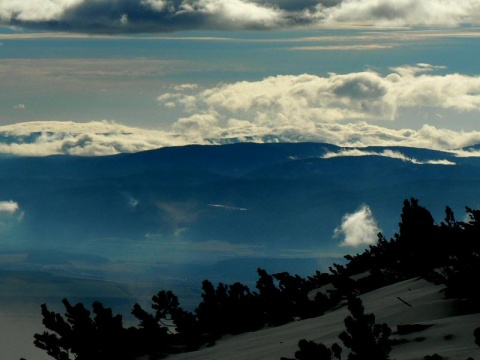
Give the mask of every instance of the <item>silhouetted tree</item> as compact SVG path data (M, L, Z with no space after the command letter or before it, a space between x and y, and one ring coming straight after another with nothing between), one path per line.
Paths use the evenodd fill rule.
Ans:
M170 341L168 338L168 328L159 323L155 316L142 309L139 304L135 304L132 310L132 314L140 321L139 328L132 341L136 344L136 346L143 350L143 354L148 354L150 360L158 359L165 356L170 346Z
M341 360L341 357L342 349L337 343L333 343L335 344L332 344L331 349L333 356L334 357L340 360Z
M220 283L216 289L210 281L205 280L202 285L203 292L202 296L203 300L195 310L201 327L203 331L215 338L224 334L236 334L247 331L253 331L258 329L264 325L264 317L259 295L255 292L251 292L248 287L238 282L230 285Z
M76 360L99 360L134 359L139 355L129 341L129 336L127 330L123 328L121 315L113 316L111 309L105 308L98 302L93 302L93 312L95 316L91 319L91 313L80 303L72 306L66 299L62 300L66 310L64 317L56 312L50 312L45 304L41 305L44 326L53 332L46 332L34 335L34 344L56 360L68 360L72 354Z
M338 344L334 343L331 348L326 347L323 343L317 343L313 341L308 341L305 339L301 339L298 343L299 350L295 352L295 360L331 360L334 358L340 359L342 350ZM281 360L294 360L290 359L282 357Z
M304 338L298 342L299 350L295 354L295 358L299 360L331 360L332 356L332 351L323 344L305 340Z
M162 290L152 297L152 303L151 308L156 311L154 315L150 314L144 310L136 303L131 313L140 320L139 337L139 341L151 359L163 358L166 354L195 349L199 347L203 341L200 328L197 319L193 314L182 309L179 304L177 296L170 291L164 291Z
M475 329L473 335L474 333L475 341L475 345L476 343L479 347L480 345L480 327L479 327Z
M425 207L420 206L417 199L412 198L409 200L405 200L402 210L401 217L401 221L399 224L399 233L395 235L396 249L399 259L396 264L399 265L401 271L408 277L413 276L424 275L430 271L437 257L436 251L440 250L436 242L436 234L434 220L429 211Z
M344 321L346 328L338 337L343 341L344 345L350 349L349 360L385 360L389 359L389 353L391 349L389 342L389 338L391 334L391 329L385 324L376 324L374 314L364 314L364 308L361 300L356 297L350 297L348 301L348 305L351 315L346 317Z
M273 276L268 274L264 269L257 269L259 277L256 284L261 300L266 323L275 326L281 325L294 320L294 314L290 303L282 293L280 289L276 287Z
M309 292L315 288L311 282L297 275L293 276L286 272L283 272L272 275L278 282L278 288L285 304L289 308L285 308L284 311L289 312L294 317L298 317L304 319L322 314L324 309L320 307L318 303L310 300L308 296Z

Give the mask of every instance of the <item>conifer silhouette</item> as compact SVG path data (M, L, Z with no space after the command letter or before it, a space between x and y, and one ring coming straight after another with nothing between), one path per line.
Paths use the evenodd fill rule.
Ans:
M344 321L346 328L339 336L346 347L351 349L347 360L385 360L389 359L389 353L391 350L388 339L391 334L391 329L385 324L376 324L374 314L365 314L362 302L358 297L350 297L348 301L348 305L351 315L346 317Z

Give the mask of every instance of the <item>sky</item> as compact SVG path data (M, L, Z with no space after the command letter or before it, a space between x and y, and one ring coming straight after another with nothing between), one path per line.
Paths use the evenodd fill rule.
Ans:
M194 143L222 143L228 141L320 141L344 146L397 145L449 150L480 143L480 132L477 125L480 106L479 47L480 0L237 0L0 0L0 153L38 156L61 153L77 155L103 155Z

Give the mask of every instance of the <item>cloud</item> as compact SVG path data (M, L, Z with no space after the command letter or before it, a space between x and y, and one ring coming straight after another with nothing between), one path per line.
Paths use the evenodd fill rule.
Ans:
M183 91L194 90L198 88L198 84L184 83L186 84L182 84L174 86L174 90L177 91Z
M366 151L361 149L355 148L350 149L344 149L338 152L329 152L324 155L323 158L329 158L351 156L376 156L387 157L397 159L419 165L429 164L432 165L457 165L451 161L446 159L434 160L421 161L414 158L411 158L405 155L400 152L387 149L380 152L372 151Z
M11 200L9 201L0 201L0 213L13 214L19 210L19 206L18 203Z
M48 121L44 122L33 122L19 123L12 125L0 126L0 153L27 156L43 156L55 154L65 154L85 156L94 156L143 151L166 146L185 145L189 142L173 133L166 131L151 130L129 127L112 122L102 121L96 121L85 123Z
M343 75L332 74L327 77L305 74L296 76L288 75L269 77L259 81L242 81L235 83L220 85L216 87L200 91L195 95L184 95L177 93L165 94L159 98L160 102L176 100L178 106L184 106L187 112L215 112L221 115L246 120L252 120L260 124L269 124L283 122L289 123L311 121L320 122L337 121L347 119L357 119L385 117L393 117L396 110L391 100L387 98L390 81L373 72L362 72Z
M103 59L85 58L83 59L3 59L0 71L3 80L2 85L13 85L20 80L30 83L45 82L58 86L76 84L84 89L87 85L89 89L102 88L110 81L114 81L114 86L118 87L121 84L131 84L132 80L145 79L161 76L165 74L187 66L183 61L178 62L144 58L122 59Z
M169 260L176 259L177 261L181 259L184 262L188 262L202 260L208 260L208 261L247 256L252 257L259 257L271 255L266 247L261 245L241 244L235 244L221 241L213 240L198 242L191 241L178 237L165 237L161 234L146 233L144 242L136 242L137 246L144 246L150 254L161 254L155 255Z
M131 194L128 192L123 192L121 193L129 208L134 209L138 206L140 202Z
M321 18L323 23L332 24L343 24L347 23L362 24L373 24L379 26L458 26L462 24L474 23L478 23L478 11L480 8L480 2L477 0L467 0L463 1L449 0L423 0L419 1L413 0L346 0L331 8L325 9L321 6L317 7L318 12L315 16Z
M377 241L377 235L380 231L370 209L367 205L364 205L354 213L344 215L342 219L342 224L334 230L334 238L343 237L343 240L339 246L345 246L356 247L373 244Z
M156 204L161 216L167 225L168 223L169 226L176 236L180 236L187 230L189 225L197 221L200 215L201 211L196 203L192 202L178 202L160 201L156 203Z
M296 123L266 124L256 124L246 120L231 119L221 128L215 118L207 116L204 120L200 117L191 119L185 119L176 126L176 130L164 131L136 128L105 121L96 121L85 123L47 121L19 123L14 125L0 126L0 154L27 156L44 156L56 154L64 154L82 156L97 156L144 151L169 146L179 146L191 144L220 144L239 141L272 142L295 142L304 141L325 142L343 147L396 146L417 147L449 151L460 157L480 156L478 151L461 149L480 143L480 131L465 132L438 128L427 124L419 129L392 129L366 123L365 121L341 124L328 122L315 124ZM363 150L358 149L338 154L352 156L354 151L358 154L365 154ZM394 152L382 152L379 156L402 157ZM405 156L404 161L419 161L415 159L408 160Z
M314 46L300 46L292 47L287 50L291 51L369 51L374 50L391 49L397 46L393 44L357 44L355 45L322 45L318 46L312 45Z
M27 1L10 0L0 2L0 24L12 25L61 31L92 33L141 33L174 31L194 29L228 30L249 29L276 29L297 26L311 26L318 27L331 26L342 27L354 25L391 27L406 26L456 26L479 23L480 4L478 0L424 0L420 1L410 0L229 0L57 0L33 0Z
M247 211L250 209L239 207L230 206L218 204L208 204L209 208L210 207L227 210L230 211Z
M54 30L91 33L137 33L174 31L192 29L260 29L276 28L286 23L288 18L280 8L263 3L259 3L246 0L100 0L96 1L78 0L36 0L27 2L13 1L0 3L0 20L3 24L14 25Z
M436 74L447 70L443 67L420 63L415 65L392 68L386 75L371 70L344 74L331 73L327 77L309 74L271 76L258 81L241 81L233 83L224 83L208 89L198 89L186 93L177 91L161 95L157 100L166 106L182 108L188 116L184 119L194 119L197 124L196 131L200 131L200 126L219 128L233 122L238 125L241 120L243 129L249 126L258 127L279 127L312 130L321 123L366 120L395 120L403 109L426 109L451 110L459 112L480 111L480 77L460 74ZM183 126L183 118L178 125Z
M342 147L391 146L410 146L449 151L455 151L458 156L478 156L475 152L458 150L480 143L480 131L457 131L440 128L432 125L424 125L418 129L392 129L379 124L389 124L397 119L402 112L408 109L441 111L448 110L460 115L465 112L478 112L480 108L480 77L447 72L444 67L420 63L391 69L386 73L368 71L322 76L308 74L275 76L256 81L242 81L222 84L209 88L202 88L195 84L181 84L172 88L173 92L165 93L158 97L159 103L169 108L174 107L183 115L171 127L160 130L143 129L105 121L93 121L85 123L52 121L42 121L0 126L0 153L27 156L40 156L56 154L91 156L136 152L168 146L178 146L190 144L218 144L234 141L251 141L262 142L283 141L287 142L310 141L331 143ZM384 152L376 155L401 158L405 161L420 163L417 159L402 158L402 154ZM447 161L436 163L446 165Z

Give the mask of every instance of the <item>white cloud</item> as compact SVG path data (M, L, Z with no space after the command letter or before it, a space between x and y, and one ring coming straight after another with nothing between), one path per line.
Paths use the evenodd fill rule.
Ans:
M310 141L325 142L345 147L388 146L410 146L450 151L455 150L458 156L476 156L475 152L466 152L459 149L480 143L480 131L455 131L424 124L420 129L392 129L366 122L372 120L389 123L397 118L402 109L412 108L439 111L447 109L460 113L480 110L480 77L457 74L438 75L434 72L447 69L426 64L393 68L386 76L374 71L357 72L346 74L330 74L324 77L310 74L269 77L259 81L242 81L203 89L194 84L179 84L175 92L163 94L157 100L166 107L176 107L185 114L168 130L150 130L126 126L106 121L95 121L84 123L44 121L0 126L0 135L8 140L0 144L0 154L39 156L55 154L88 155L106 155L129 152L135 152L176 145L222 143L230 139L262 142L267 141ZM417 159L408 159L399 154L386 152L378 155L401 158L405 161L420 163ZM447 165L448 161L439 161L438 164Z
M316 12L312 14L323 24L362 24L382 26L458 26L462 24L474 23L478 23L479 18L480 4L478 0L382 0L345 0L335 7L325 8L319 5Z
M183 1L181 7L180 13L197 13L209 15L213 23L218 22L218 26L225 26L233 28L257 27L266 28L274 28L286 23L285 14L277 8L258 4L253 2L242 0L198 0L194 1Z
M210 207L227 210L232 211L248 211L248 209L246 208L230 206L218 204L208 204L209 208Z
M390 49L395 47L398 45L390 44L358 44L354 45L336 45L300 46L292 47L287 50L291 51L366 51L386 49Z
M167 9L172 5L170 1L166 0L141 0L141 4L148 7L152 8L154 10L159 11L163 11Z
M128 14L122 14L122 16L120 18L120 23L124 26L128 25Z
M0 2L0 20L4 20L15 19L20 21L33 22L59 20L65 11L65 10L83 2L85 0L30 0L26 1L22 0L9 0Z
M294 142L305 141L324 142L344 147L359 148L369 146L401 146L426 148L453 152L459 157L480 156L480 152L460 149L480 143L480 131L463 132L437 128L427 124L418 130L410 129L391 129L362 122L358 122L341 124L337 123L287 122L261 124L249 121L232 118L220 126L216 114L199 114L199 115L181 119L174 127L173 131L165 131L136 128L105 121L95 121L86 123L64 122L30 122L4 126L0 126L0 135L9 141L0 142L0 154L6 154L26 156L43 156L55 154L66 154L82 156L94 156L136 152L168 146L178 146L190 144L220 144L231 140L240 141L271 142ZM401 154L393 152L384 152L376 155L402 158ZM419 161L404 157L405 161ZM448 161L441 161L442 165L447 165ZM342 155L354 155L351 153L343 153ZM359 153L364 150L354 150Z
M2 213L13 214L19 210L19 206L18 203L11 200L9 201L0 201L0 213Z
M397 67L385 75L372 71L368 71L344 74L330 74L324 77L310 74L273 76L257 81L243 81L221 85L187 94L180 92L164 94L157 99L169 108L175 104L191 116L202 114L217 118L219 124L227 122L232 119L248 121L255 126L277 127L282 126L293 126L297 128L312 128L320 123L346 121L371 120L395 120L402 109L419 108L449 109L460 112L480 110L480 77L457 74L436 75L431 72L446 69L426 64L418 64L414 66Z
M198 84L190 83L186 83L182 84L174 86L174 90L177 91L183 91L194 90L198 88Z
M389 150L389 149L378 152L374 151L366 151L361 149L355 148L349 149L344 149L338 152L329 152L324 155L323 158L329 158L351 156L376 156L387 157L397 159L419 165L427 164L434 165L457 165L451 161L446 159L434 160L421 161L407 156L398 151Z
M339 246L345 246L356 247L374 244L377 239L377 235L380 231L370 209L367 205L363 205L359 210L354 213L344 215L342 219L342 224L334 230L334 237L343 237L343 240Z
M46 122L35 122L19 123L12 125L0 126L0 134L11 141L0 143L0 153L27 156L44 156L54 154L65 154L87 156L108 155L120 153L128 153L154 149L166 146L184 145L190 143L182 137L178 137L173 133L165 131L143 129L124 126L113 122L101 121L95 121L86 123L48 121Z
M217 126L217 119L215 114L204 113L206 114L196 114L185 118L181 118L177 120L173 127L173 130L181 134L189 139L193 142L198 143L204 142L207 137L208 139L210 132L218 130Z

